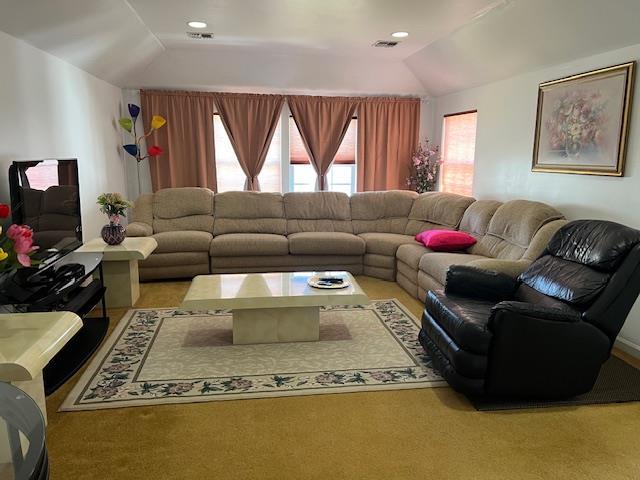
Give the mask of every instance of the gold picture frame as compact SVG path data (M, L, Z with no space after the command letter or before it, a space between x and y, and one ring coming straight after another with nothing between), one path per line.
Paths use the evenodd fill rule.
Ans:
M532 171L575 174L616 176L623 176L634 84L636 62L632 61L539 84Z

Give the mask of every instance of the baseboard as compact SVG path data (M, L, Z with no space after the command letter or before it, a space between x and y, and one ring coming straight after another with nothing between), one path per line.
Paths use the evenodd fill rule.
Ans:
M615 343L615 347L635 357L640 359L640 345L636 344L635 343L621 337L618 337Z

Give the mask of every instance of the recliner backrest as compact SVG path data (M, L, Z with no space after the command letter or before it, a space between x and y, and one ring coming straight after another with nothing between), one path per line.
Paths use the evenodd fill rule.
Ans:
M580 220L567 223L553 236L542 255L520 276L520 280L526 285L543 294L565 302L582 311L584 319L598 326L614 341L640 289L640 231L614 222L597 220ZM616 312L613 315L606 312Z
M207 188L193 187L164 188L155 192L153 200L153 233L158 233L183 230L213 232L213 216L214 192Z
M375 191L354 193L351 197L351 214L354 232L356 234L370 232L404 234L411 209L415 199L419 196L416 192L404 190L392 190L388 191Z
M513 200L504 203L496 210L490 221L487 231L469 251L471 253L504 260L520 260L527 250L533 238L541 227L552 221L564 218L562 214L552 207L544 203L526 200Z
M320 191L322 192L291 192L283 194L285 214L287 226L287 234L303 232L336 232L353 233L349 196L341 192Z
M258 233L286 235L286 220L284 214L284 204L281 193L245 191L229 191L215 195L214 216L214 235L237 233Z
M406 228L404 233L407 235L415 235L423 231L435 229L439 229L454 230L458 228L465 212L468 207L475 202L475 198L444 192L426 192L418 196L414 201L410 211Z

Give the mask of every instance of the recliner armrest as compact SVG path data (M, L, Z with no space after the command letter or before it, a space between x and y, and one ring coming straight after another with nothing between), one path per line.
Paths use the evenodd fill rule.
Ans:
M581 312L568 308L564 309L560 308L547 307L525 302L511 301L503 301L493 306L488 326L490 330L495 325L499 313L509 313L546 320L560 322L573 323L581 321Z
M448 269L446 278L445 293L470 297L499 301L511 299L519 285L517 280L507 275L494 271L461 265L453 265Z
M142 222L132 222L127 225L126 230L126 237L145 237L153 235L153 230L152 226Z

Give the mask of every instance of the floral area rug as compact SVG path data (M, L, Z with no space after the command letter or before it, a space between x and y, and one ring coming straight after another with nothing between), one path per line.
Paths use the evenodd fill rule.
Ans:
M320 314L320 341L248 345L232 345L232 317L228 310L200 312L171 309L149 309L128 311L61 406L60 411L85 410L176 403L381 390L435 387L445 385L417 340L418 328L415 318L395 299L374 301L365 306L335 306L323 308Z

